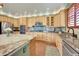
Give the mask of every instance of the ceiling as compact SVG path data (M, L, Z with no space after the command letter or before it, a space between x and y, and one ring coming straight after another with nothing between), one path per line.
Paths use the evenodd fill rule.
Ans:
M53 13L57 11L61 8L66 8L72 4L66 3L4 3L3 6L4 4L3 8L0 9L1 10L1 14L7 14L7 15L19 17L20 16L27 16L25 17L36 16L44 15L55 14Z

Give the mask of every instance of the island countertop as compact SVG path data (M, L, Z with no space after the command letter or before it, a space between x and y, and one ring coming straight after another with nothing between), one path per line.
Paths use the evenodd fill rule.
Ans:
M31 35L25 34L12 34L8 37L7 38L6 34L2 34L1 36L0 34L0 55L3 55L1 56L5 55L18 48L25 44L28 44L30 40L31 40L35 37L37 36L35 35L33 35L29 34Z

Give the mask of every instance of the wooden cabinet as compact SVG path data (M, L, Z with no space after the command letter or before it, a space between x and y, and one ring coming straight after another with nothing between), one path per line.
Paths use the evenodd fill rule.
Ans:
M65 12L62 12L55 15L56 16L51 16L47 17L47 26L60 27L66 26L65 25Z
M19 27L19 21L20 20L17 19L13 20L14 27Z
M11 24L14 24L15 26L19 26L15 24L17 24L17 20L14 18L3 15L0 15L0 21L3 22L7 22Z
M58 21L57 16L54 16L54 27L58 27Z
M26 25L26 17L22 17L19 19L20 25Z
M61 27L65 27L66 25L66 14L65 10L64 10L60 12L60 25Z
M47 26L54 26L54 21L52 16L48 16L47 19Z
M54 27L65 27L66 25L66 19L65 10L63 10L61 11L53 17Z
M59 19L58 14L54 16L54 27L58 27L60 23L59 24Z
M29 18L25 17L21 17L17 19L10 17L2 15L0 15L0 21L4 21L8 22L15 25L13 26L15 27L19 27L20 25L24 25L28 27L33 27L31 26L35 25L36 22L42 22L43 24L43 25L57 27L61 27L65 26L65 22L66 16L65 18L66 14L65 16L65 11L60 11L59 13L53 16L47 16L49 17L44 16L30 17ZM78 20L78 19L77 18L77 20Z
M31 27L36 24L34 23L38 20L33 17L29 17L31 18L28 18L28 27Z
M2 22L7 21L7 17L3 15L0 15L0 21Z
M47 17L47 26L50 26L50 17Z
M46 17L44 16L39 16L35 19L39 22L42 22L44 26L45 24L46 26Z
M36 22L42 22L44 26L45 25L48 25L46 23L47 21L45 20L47 20L45 16L39 16L37 17L32 17L28 18L28 27L33 27L31 26L35 25Z
M60 12L57 16L57 27L61 27L61 23Z
M54 20L52 16L51 19L51 26L54 26Z

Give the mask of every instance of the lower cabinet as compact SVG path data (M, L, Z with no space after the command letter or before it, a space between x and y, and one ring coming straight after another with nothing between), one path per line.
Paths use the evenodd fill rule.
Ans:
M14 56L29 56L29 48L28 44L26 45L19 50L13 54L11 55Z
M40 40L37 39L39 38L36 38L35 39L31 41L29 47L30 45L29 49L30 51L30 56L45 56L46 46L44 42L40 41L42 39L40 38L39 37Z

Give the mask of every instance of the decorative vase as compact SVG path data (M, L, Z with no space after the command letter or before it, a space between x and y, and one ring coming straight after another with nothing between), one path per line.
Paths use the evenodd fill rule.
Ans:
M12 30L11 28L6 28L4 31L6 32L6 36L9 37Z

